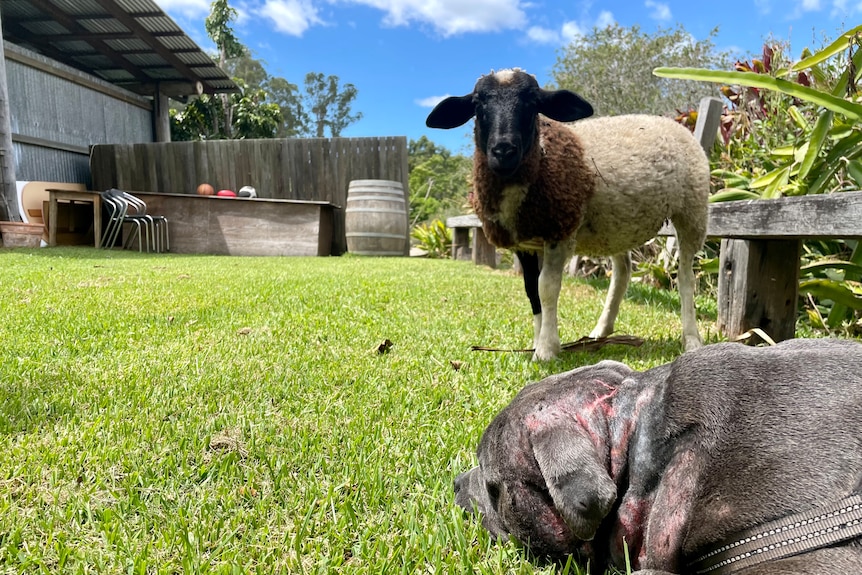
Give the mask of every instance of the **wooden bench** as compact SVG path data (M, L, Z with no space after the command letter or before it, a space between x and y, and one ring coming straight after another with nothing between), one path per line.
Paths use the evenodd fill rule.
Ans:
M482 230L482 223L475 214L470 214L448 218L445 225L453 231L452 252L452 258L458 260L472 260L474 264L488 266L496 269L496 248L487 239ZM472 235L472 246L470 244Z
M835 194L718 203L710 205L708 235L721 238L718 292L718 330L729 338L734 338L753 328L760 328L776 341L794 337L797 314L800 260L803 239L862 239L862 192L844 192Z

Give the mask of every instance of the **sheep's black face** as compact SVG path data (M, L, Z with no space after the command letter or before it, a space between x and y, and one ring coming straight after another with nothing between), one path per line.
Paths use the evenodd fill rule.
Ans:
M487 156L488 166L493 172L502 177L509 177L517 172L523 159L530 151L535 144L538 134L537 124L539 111L540 89L535 79L525 73L505 71L482 77L475 87L473 98L476 120L476 143L480 150Z
M573 92L566 90L549 91L540 88L535 78L518 68L491 73L480 78L471 94L449 97L440 102L432 111L426 120L427 127L448 129L463 125L476 116L475 139L477 149L487 156L488 167L500 177L509 178L516 174L524 159L536 145L538 134L538 115L542 114L552 119L564 122L570 122L592 115L593 111L591 105Z

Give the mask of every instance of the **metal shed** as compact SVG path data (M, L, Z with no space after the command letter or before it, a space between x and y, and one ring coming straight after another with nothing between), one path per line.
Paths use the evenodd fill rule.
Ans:
M152 0L0 0L0 19L2 26L0 69L0 177L6 202L0 202L0 219L14 219L17 215L16 179L37 179L89 183L88 154L92 144L161 142L170 141L168 98L183 99L191 95L238 91L237 85Z

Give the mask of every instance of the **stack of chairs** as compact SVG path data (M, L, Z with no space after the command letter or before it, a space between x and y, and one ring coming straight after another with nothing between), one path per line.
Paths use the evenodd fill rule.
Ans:
M169 251L170 247L169 240L168 221L165 216L148 214L145 201L127 192L112 188L101 193L102 202L107 211L107 221L106 228L103 234L101 248L112 248L122 236L124 225L129 224L131 228L129 235L123 242L123 246L129 248L137 238L138 250L157 253Z

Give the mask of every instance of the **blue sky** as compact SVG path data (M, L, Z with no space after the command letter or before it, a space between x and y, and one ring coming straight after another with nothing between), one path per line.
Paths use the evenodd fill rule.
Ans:
M365 116L342 133L345 137L402 135L415 140L423 135L455 152L471 154L469 128L444 131L427 129L423 123L432 106L444 96L468 94L478 77L494 68L521 67L536 75L541 85L547 82L561 47L587 30L614 22L624 26L639 25L647 32L680 24L697 39L704 38L718 26L717 47L744 55L759 53L764 39L770 35L790 40L794 58L807 46L815 47L862 20L862 0L585 0L233 0L229 3L240 12L233 28L241 41L263 60L269 73L301 85L306 72L333 74L357 87L358 97L353 108ZM215 51L203 27L212 0L155 0L204 50Z

